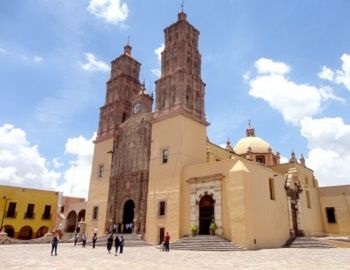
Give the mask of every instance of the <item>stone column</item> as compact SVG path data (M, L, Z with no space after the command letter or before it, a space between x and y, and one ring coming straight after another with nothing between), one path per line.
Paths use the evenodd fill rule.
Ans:
M217 226L216 233L218 235L222 235L223 231L222 222L222 213L221 194L221 182L218 181L215 186L214 194L215 198L214 212L215 218L215 222Z
M288 203L288 208L289 220L290 232L290 236L294 236L296 232L294 232L293 225L292 209L291 208L291 199L288 195L287 199Z
M297 203L297 220L298 232L295 232L301 235L304 235L304 231L303 228L301 210L300 201L298 198Z

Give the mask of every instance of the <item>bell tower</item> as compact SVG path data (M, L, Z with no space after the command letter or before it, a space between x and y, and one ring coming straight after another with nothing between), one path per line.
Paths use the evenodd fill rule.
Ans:
M108 79L104 105L100 109L100 113L97 137L95 142L90 181L88 200L86 208L87 232L91 232L95 227L98 228L99 235L103 235L106 230L106 222L108 206L107 202L110 188L111 171L113 159L113 150L117 139L116 135L121 128L122 124L128 120L132 114L132 104L134 97L138 95L142 87L139 78L141 64L132 57L131 52L132 48L128 43L124 48L124 53L111 62L111 71L109 81Z
M165 47L161 57L161 75L160 79L156 81L156 109L155 118L160 117L170 112L180 112L189 116L201 122L205 122L204 102L205 88L205 84L201 78L201 56L198 50L198 45L199 31L188 22L185 14L182 10L178 15L178 20L164 30L165 38Z
M151 140L151 147L147 207L146 240L152 243L158 243L165 231L169 232L174 241L189 231L186 222L190 218L182 209L186 199L186 195L189 191L188 183L183 178L183 170L187 165L206 163L206 151L207 143L206 128L208 124L205 117L204 103L205 85L201 78L201 56L198 50L199 31L187 21L185 12L181 11L176 22L165 28L165 47L161 59L161 77L156 82L156 110L153 114ZM171 209L171 215L166 212Z
M115 133L119 126L129 118L131 114L131 105L132 97L138 93L141 85L139 79L140 68L141 64L132 57L131 54L132 47L128 43L124 48L124 53L111 62L111 73L110 78L107 82L107 87L105 103L100 109L100 115L98 132L96 141L99 142L112 137Z

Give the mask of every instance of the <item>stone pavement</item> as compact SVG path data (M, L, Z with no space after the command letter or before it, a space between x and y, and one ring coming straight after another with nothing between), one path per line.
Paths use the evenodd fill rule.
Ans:
M58 245L58 256L50 256L51 247L49 244L5 245L0 245L0 269L32 269L30 270L67 269L71 270L80 269L97 269L101 270L116 269L125 269L132 270L145 269L154 270L159 269L166 270L171 269L175 270L190 269L221 269L219 270L228 269L284 269L315 269L319 270L326 269L338 270L350 269L350 249L343 248L325 249L269 249L254 251L208 252L172 250L169 252L164 252L152 246L148 247L130 247L125 249L124 254L116 256L113 254L108 254L105 247L97 247L93 250L91 246L84 248L63 243Z

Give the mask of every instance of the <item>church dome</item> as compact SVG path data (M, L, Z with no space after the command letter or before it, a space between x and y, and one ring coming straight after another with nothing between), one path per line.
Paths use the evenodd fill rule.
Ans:
M234 152L239 155L245 154L249 151L253 153L268 153L272 151L271 146L264 140L260 138L255 136L255 129L251 127L249 122L249 126L246 130L246 137L239 140L237 144L236 144L234 148Z
M252 153L267 153L271 151L271 147L267 142L262 139L258 137L254 137L250 136L252 137L247 137L240 139L234 148L234 152L239 155L241 155L247 153L249 149Z

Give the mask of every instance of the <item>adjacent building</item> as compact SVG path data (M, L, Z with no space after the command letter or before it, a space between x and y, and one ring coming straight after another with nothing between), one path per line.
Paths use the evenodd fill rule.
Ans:
M9 237L28 240L29 239L42 237L46 233L55 229L55 218L58 202L59 193L54 191L41 190L37 189L25 188L0 185L0 213L1 223L0 227L5 230Z

